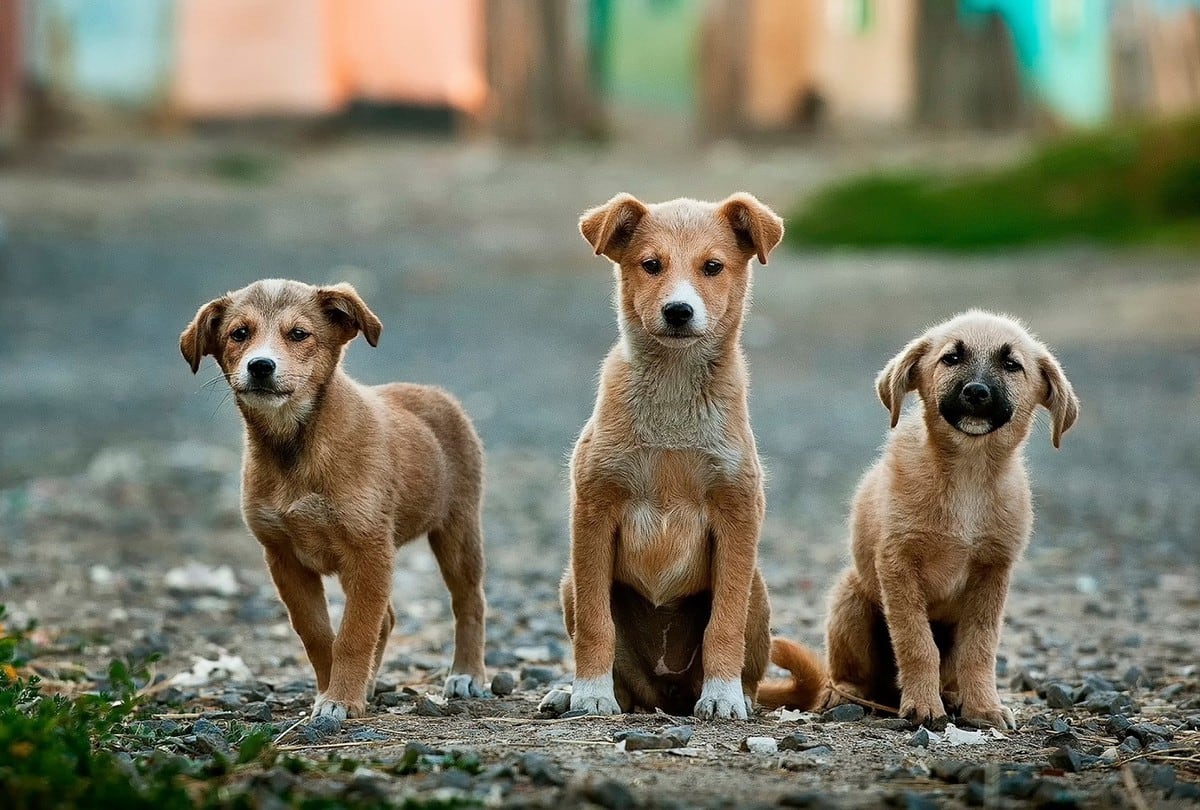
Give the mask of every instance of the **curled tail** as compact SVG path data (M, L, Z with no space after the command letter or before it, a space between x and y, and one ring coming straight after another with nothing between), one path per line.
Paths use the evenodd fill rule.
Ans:
M772 637L770 657L773 663L790 671L791 679L775 679L762 682L758 688L757 701L763 706L769 708L785 707L802 710L812 710L827 678L825 666L820 657L812 650L798 643L779 637Z

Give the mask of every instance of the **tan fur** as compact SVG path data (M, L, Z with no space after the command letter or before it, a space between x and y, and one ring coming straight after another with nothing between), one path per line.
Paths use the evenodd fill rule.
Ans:
M763 262L782 237L782 221L749 194L737 194L718 204L684 199L649 206L624 193L583 215L579 229L595 251L614 262L620 337L604 362L595 410L579 438L571 462L571 561L562 583L563 610L576 657L576 684L571 707L597 713L656 707L706 716L743 717L767 663L769 606L757 563L757 545L764 508L762 474L747 410L747 370L739 339L751 283L750 260L756 256ZM683 337L671 334L663 319L663 305L688 283L697 309L696 332ZM584 694L580 683L602 683L611 676L613 685ZM721 699L705 688L714 678L727 685ZM722 270L706 274L706 262L719 262ZM660 262L656 274L644 268L648 259ZM734 683L736 700L731 699L728 684Z
M451 595L456 624L455 655L446 691L455 696L482 693L485 604L483 590L484 565L480 521L483 458L481 445L465 412L449 394L436 388L400 383L366 387L349 378L340 366L345 344L361 331L372 346L378 342L382 324L348 284L319 288L293 281L266 280L228 294L202 307L181 337L181 351L195 372L205 354L214 356L232 389L245 423L242 500L245 522L263 547L268 568L315 671L319 693L313 711L340 717L362 715L395 618L390 599L395 548L421 535L427 535ZM337 575L346 594L346 611L337 634L331 628L321 575ZM246 363L257 357L273 357L278 366L270 385L286 394L256 393Z
M972 310L933 328L910 343L879 375L877 390L895 428L880 459L861 480L851 509L852 565L844 571L831 593L827 635L830 683L818 702L825 708L847 701L847 694L894 707L915 723L925 723L956 709L972 723L1014 727L1014 716L1000 701L995 684L995 658L1011 570L1027 544L1033 522L1029 486L1022 453L1039 404L1051 412L1053 445L1078 417L1078 400L1052 353L1013 319ZM981 379L990 374L1013 407L1009 422L981 436L958 430L939 410L939 403L954 396L964 382ZM901 415L901 402L909 391L917 391L921 406ZM1018 371L1004 366L1004 357L1020 366Z

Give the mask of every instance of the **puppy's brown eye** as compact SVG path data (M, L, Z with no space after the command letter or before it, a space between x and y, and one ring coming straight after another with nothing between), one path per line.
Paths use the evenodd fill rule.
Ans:
M1002 361L1002 366L1005 371L1014 373L1024 370L1020 363L1013 359L1008 358Z
M704 263L703 271L706 276L714 276L718 274L723 270L724 266L722 263L716 260L709 260Z
M250 333L248 327L240 327L230 332L230 339L237 343L241 343L248 339Z
M657 259L647 259L641 263L642 268L648 273L652 275L655 275L661 272L661 262Z
M955 366L961 363L961 358L958 353L952 352L941 357L941 363L946 366L950 367Z
M292 329L287 335L289 339L294 342L301 342L311 335L310 333L298 327Z

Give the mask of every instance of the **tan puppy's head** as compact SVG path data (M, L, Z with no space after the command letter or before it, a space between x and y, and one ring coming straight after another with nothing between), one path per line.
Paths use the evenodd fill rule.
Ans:
M627 194L619 194L604 204L585 212L579 221L580 231L598 255L603 255L615 263L622 330L632 330L668 347L686 347L706 337L719 337L737 332L750 286L750 260L756 256L763 265L783 236L783 220L749 193L738 193L717 204L684 198L648 205Z
M1029 434L1038 404L1048 408L1052 419L1052 443L1057 449L1062 435L1078 418L1079 404L1071 385L1051 351L1014 319L973 309L936 326L911 342L879 373L876 387L884 406L890 409L892 428L898 423L903 399L908 391L917 391L923 400L927 425L934 434L950 439L992 437L991 442L1009 439L1018 444Z
M348 283L320 288L294 281L273 279L259 281L205 304L180 336L180 350L195 374L205 354L214 356L244 413L270 414L285 410L294 414L308 409L341 360L344 346L361 331L370 345L376 346L383 326Z

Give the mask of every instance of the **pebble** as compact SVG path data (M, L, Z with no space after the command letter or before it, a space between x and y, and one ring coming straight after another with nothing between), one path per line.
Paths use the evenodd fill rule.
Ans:
M1088 697L1082 707L1096 714L1117 714L1136 713L1140 711L1140 706L1127 694L1106 691L1096 693Z
M755 736L744 738L741 744L741 751L757 754L775 754L778 750L778 743L773 737Z
M636 801L633 795L626 786L613 779L603 779L595 781L588 781L583 787L582 794L589 802L611 810L628 810L636 806Z
M1146 722L1132 724L1127 730L1128 734L1136 737L1143 746L1147 746L1151 743L1161 740L1169 740L1173 737L1173 733L1165 727L1156 723Z
M1048 759L1051 766L1068 773L1075 773L1081 770L1082 766L1080 756L1074 748L1066 747L1056 749L1050 753Z
M1070 731L1060 731L1048 736L1043 743L1043 748L1079 748L1081 743L1077 735Z
M784 736L779 742L777 747L781 750L791 750L798 751L803 750L810 745L808 738L804 733L797 731Z
M821 714L820 718L822 722L856 722L862 720L865 715L865 711L863 707L857 704L851 703L847 703L832 708Z
M662 734L668 737L675 743L674 747L687 747L693 735L693 727L689 726L673 726L665 729Z
M500 671L493 677L490 688L494 696L503 697L512 694L515 688L515 680L512 674L507 671Z
M485 655L485 663L487 667L498 668L514 667L520 663L520 659L510 651L490 650Z
M383 741L391 739L390 735L369 727L359 727L350 733L349 738L351 742L366 742Z
M415 712L418 716L433 717L447 717L449 713L446 708L436 703L427 696L420 696L417 700Z
M1046 694L1045 698L1048 706L1055 709L1068 709L1074 706L1074 691L1066 684L1056 682L1049 684L1046 688Z
M520 771L531 779L535 785L543 786L547 785L560 786L565 785L565 780L560 770L555 764L545 757L535 753L530 752L522 755L518 761L518 767Z
M817 758L831 755L833 754L833 750L830 746L822 744L823 745L817 745L803 750L799 753L812 758Z
M635 730L619 731L613 734L613 741L617 743L624 742L626 751L650 750L660 750L678 747L674 739L667 736L653 733L644 730L636 729Z
M1134 724L1128 718L1120 714L1113 714L1107 719L1106 726L1107 733L1118 738L1124 738L1127 734L1127 730Z
M326 715L319 715L300 727L299 731L304 741L310 744L314 744L322 742L339 731L342 725L336 718Z
M922 747L928 749L931 743L931 739L929 731L922 726L915 732L909 740L909 746Z
M873 718L866 721L869 726L873 728L879 728L892 731L912 731L914 727L911 721L905 718Z
M544 713L554 716L560 716L570 712L571 693L565 690L559 689L553 689L545 696L539 705L539 710Z
M240 713L242 718L252 722L270 722L273 718L271 708L266 702L260 701L249 703L242 707Z
M445 771L440 775L439 782L439 787L463 791L470 791L473 787L474 783L470 774L458 768L452 768Z
M534 688L551 683L557 678L557 672L553 669L549 667L538 666L524 667L520 672L520 676L523 688Z
M377 696L376 701L379 705L386 708L390 708L398 706L404 703L413 702L412 696L402 692L387 692Z

